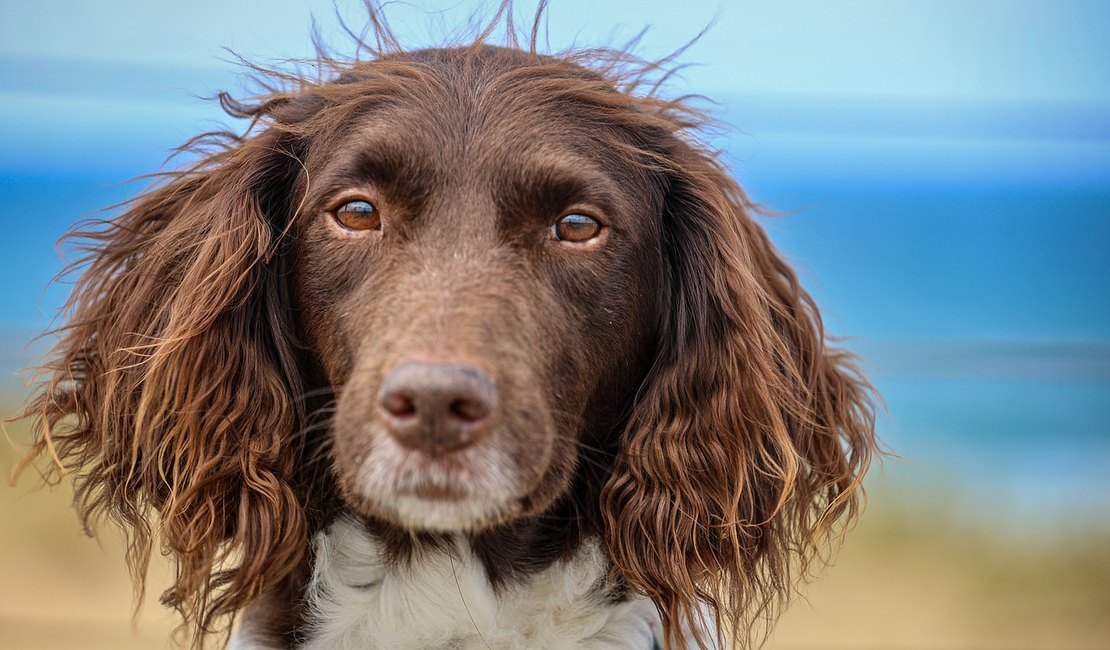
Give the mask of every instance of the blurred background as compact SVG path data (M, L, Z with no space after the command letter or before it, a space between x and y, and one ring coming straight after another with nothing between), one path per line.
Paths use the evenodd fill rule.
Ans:
M1110 648L1110 5L1100 0L878 0L683 1L554 0L548 17L550 48L623 43L647 26L639 54L659 57L685 44L710 22L715 24L680 60L693 65L670 85L670 95L699 92L729 128L712 136L752 198L785 215L763 221L823 307L830 330L861 354L888 407L880 433L896 457L869 476L870 507L836 562L794 605L768 641L767 648ZM262 63L312 55L311 20L338 51L350 51L336 15L358 30L366 22L359 2L266 0L0 2L0 397L3 414L12 413L28 392L14 372L35 362L45 345L29 341L49 325L68 288L47 283L63 264L53 243L74 221L136 194L145 184L127 180L159 168L172 146L228 121L208 98L221 89L250 93L244 71L222 47ZM171 620L155 604L131 629L131 597L116 538L85 539L69 507L69 489L36 490L33 472L14 487L0 488L0 648L164 648ZM391 25L408 47L430 45L459 30L480 3L415 1L389 5ZM27 443L27 428L21 423L7 425L17 448ZM2 443L0 463L9 469L19 453ZM528 25L535 3L520 1L517 16Z

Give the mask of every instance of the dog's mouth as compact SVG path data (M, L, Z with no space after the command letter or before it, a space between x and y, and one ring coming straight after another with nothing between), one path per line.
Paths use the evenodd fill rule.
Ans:
M430 501L443 501L448 502L465 500L466 494L456 486L439 484L429 482L415 486L407 492L399 492L399 496L405 496Z
M352 492L364 513L384 518L408 529L444 532L468 532L480 530L512 519L520 515L533 483L512 459L494 444L480 444L448 454L433 456L400 445L383 433L375 436L374 448L361 463L353 479Z
M397 456L399 461L395 467L391 482L394 493L399 497L411 498L433 502L462 502L474 496L475 484L489 483L484 477L478 476L455 454L438 457L431 457L418 452L401 451Z

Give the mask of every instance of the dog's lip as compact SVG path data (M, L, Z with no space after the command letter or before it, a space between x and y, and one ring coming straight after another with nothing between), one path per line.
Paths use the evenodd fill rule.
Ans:
M423 500L436 501L459 502L466 498L466 494L461 490L454 486L427 482L399 491L399 495L416 497Z
M466 458L466 452L456 452L432 456L419 451L405 450L399 463L394 466L391 489L395 496L406 496L428 501L459 502L472 497L473 461Z
M466 472L472 461L467 458L467 450L448 452L434 455L415 450L404 450L401 464L410 472L430 472L434 471L443 472L453 476Z

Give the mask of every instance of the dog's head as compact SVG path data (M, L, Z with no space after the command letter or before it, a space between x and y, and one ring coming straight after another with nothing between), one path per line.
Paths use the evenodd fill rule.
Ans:
M750 204L713 155L690 137L698 116L682 104L635 94L606 68L510 48L473 47L391 53L369 62L349 64L327 84L306 82L250 107L226 100L228 110L264 125L249 137L233 137L195 166L139 197L122 216L92 232L88 267L74 289L49 381L29 411L39 417L38 450L55 452L76 474L80 508L87 518L105 512L123 523L142 550L151 538L150 510L180 570L166 598L204 630L283 578L303 559L322 481L334 487L349 510L414 531L479 531L541 516L558 502L577 499L625 583L656 600L671 635L694 618L702 601L726 624L787 592L791 562L808 560L833 522L855 514L859 483L875 443L868 390L846 354L827 346L815 306L752 217Z
M644 117L630 124L637 107L602 78L574 64L488 47L398 54L348 71L339 85L325 89L320 107L301 125L314 135L303 147L305 170L296 189L299 212L290 224L289 277L298 324L329 385L340 387L332 429L337 474L346 500L360 510L415 529L471 530L542 512L567 490L584 449L596 448L614 436L650 366L658 328L664 268L660 235L664 179L648 170L650 150L637 151L652 129Z

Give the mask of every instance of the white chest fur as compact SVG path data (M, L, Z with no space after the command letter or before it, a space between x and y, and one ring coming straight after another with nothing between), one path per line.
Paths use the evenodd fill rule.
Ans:
M600 587L607 573L606 558L596 543L585 544L571 560L559 562L521 582L494 593L482 567L460 540L456 553L430 552L403 566L387 565L382 558L382 549L358 524L342 519L316 538L316 568L307 596L313 622L305 648L315 650L393 649L448 650L493 649L612 650L618 649L650 650L659 621L654 605L642 597L619 603L609 603Z

